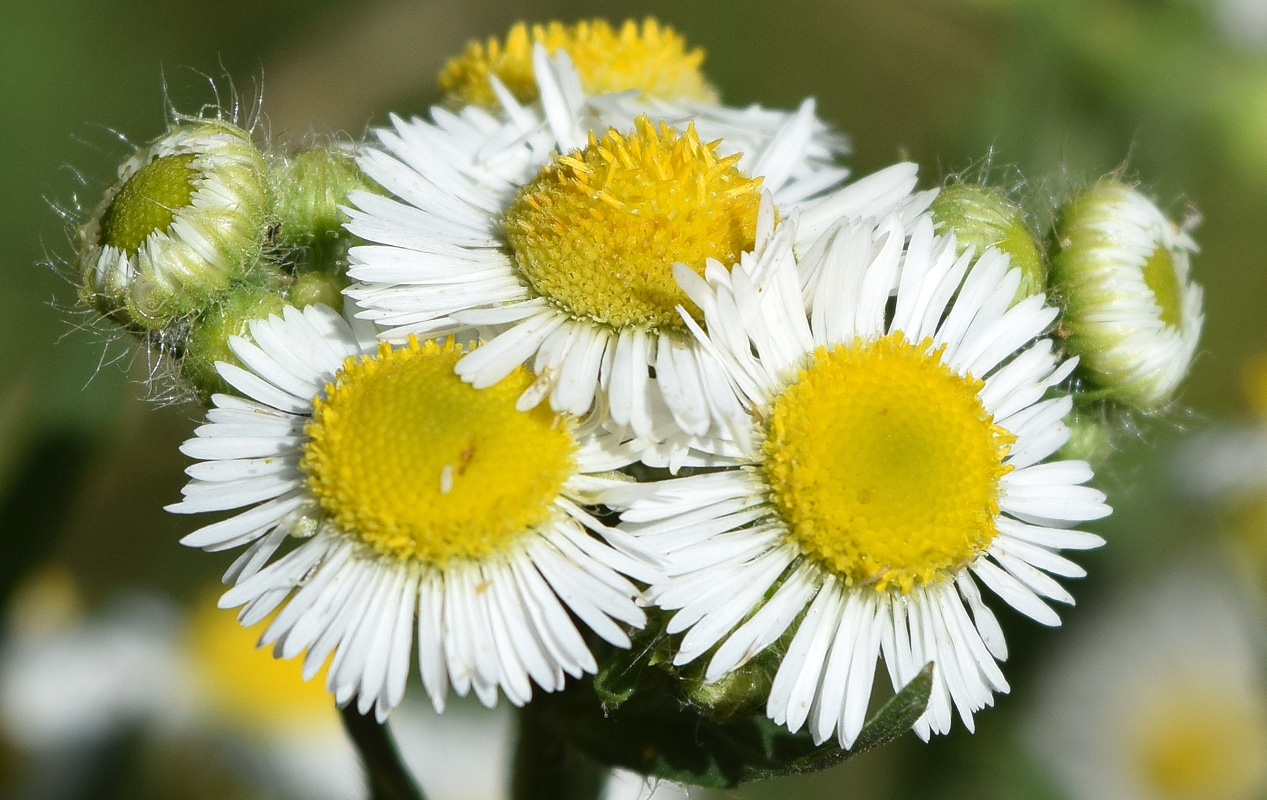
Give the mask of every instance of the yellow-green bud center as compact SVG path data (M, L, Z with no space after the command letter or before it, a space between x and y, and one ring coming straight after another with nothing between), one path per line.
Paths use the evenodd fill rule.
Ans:
M197 157L194 153L161 157L145 165L130 177L119 190L101 218L100 243L104 246L111 246L129 254L135 253L151 233L165 230L171 225L174 213L188 205L194 190L193 180L198 173L191 164Z
M1173 328L1179 328L1182 320L1181 288L1173 257L1170 250L1163 245L1159 245L1145 263L1143 270L1143 279L1148 288L1153 292L1155 301L1160 309L1160 318L1163 323Z

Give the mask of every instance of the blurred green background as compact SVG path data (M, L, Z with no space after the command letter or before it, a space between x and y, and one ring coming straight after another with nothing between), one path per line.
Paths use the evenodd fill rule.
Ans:
M1101 483L1118 513L1096 528L1110 539L1109 547L1083 560L1091 569L1066 626L1076 628L1102 594L1212 537L1210 516L1175 498L1163 462L1177 436L1244 414L1239 374L1247 357L1267 349L1267 3L1260 0L865 0L806 0L792 4L734 0L693 3L517 0L347 2L343 0L51 0L7 4L0 34L0 272L5 290L0 335L0 598L7 599L29 570L54 561L68 570L89 609L123 588L143 587L188 598L232 560L189 551L175 543L193 524L161 510L178 497L186 461L176 450L192 429L200 409L146 401L148 360L75 311L73 290L57 271L72 254L68 223L56 210L91 205L126 150L115 135L143 143L165 129L167 104L191 113L233 84L248 106L262 93L262 129L278 140L298 142L335 131L356 138L388 112L421 113L435 97L434 75L467 39L503 33L513 21L656 15L708 51L705 67L728 103L793 107L805 94L818 97L820 114L852 137L856 175L906 157L920 163L925 188L960 172L1012 183L1023 175L1038 196L1053 196L1114 169L1138 180L1174 218L1201 215L1195 273L1207 290L1205 342L1181 402L1131 435ZM868 797L981 797L1041 797L1040 780L1016 764L1008 711L1027 687L1026 675L1060 635L1005 618L1014 645L1008 671L1016 694L980 716L977 736L956 732L928 747L909 740L825 774L752 789L751 796L839 796L841 786L865 787Z

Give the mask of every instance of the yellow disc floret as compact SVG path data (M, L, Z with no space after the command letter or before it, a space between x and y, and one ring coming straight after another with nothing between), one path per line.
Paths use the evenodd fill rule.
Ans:
M930 339L913 346L900 332L877 339L815 350L812 361L774 401L768 420L764 467L774 503L802 551L853 584L870 585L881 591L893 585L904 592L946 576L984 550L995 537L1000 478L1011 469L1001 463L1015 437L995 424L979 398L983 382L954 372L941 361L941 348L933 349Z
M617 30L601 19L566 25L558 22L530 26L522 22L513 26L504 40L493 37L484 42L470 41L462 54L449 60L441 73L438 84L453 105L474 104L496 108L499 104L488 79L494 74L520 102L532 102L539 96L532 63L532 48L537 43L542 43L552 55L561 48L570 56L577 69L583 89L592 94L637 90L648 96L669 99L716 100L717 93L700 71L705 52L698 48L688 49L684 37L668 26L661 26L654 18L646 18L641 25L629 19Z
M568 424L544 405L523 413L514 404L533 378L521 367L493 387L477 390L454 375L454 365L464 351L452 342L420 344L412 337L408 345L397 349L381 344L376 357L348 358L324 397L316 399L301 464L312 492L342 531L393 557L442 566L454 558L483 558L551 517L552 504L574 467L575 444Z
M757 213L760 203L760 179L747 178L736 168L739 156L717 157L714 144L701 144L692 126L683 134L641 116L628 136L611 129L600 141L592 133L588 147L557 158L521 190L504 218L504 229L520 273L535 290L568 314L616 327L685 328L675 309L681 303L693 314L697 311L672 276L672 264L680 261L702 274L710 257L728 266L754 246Z

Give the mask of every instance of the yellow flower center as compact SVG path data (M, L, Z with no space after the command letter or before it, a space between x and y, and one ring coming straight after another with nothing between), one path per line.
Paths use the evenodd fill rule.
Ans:
M995 423L978 398L983 382L955 373L941 361L942 348L933 349L930 339L912 346L899 331L874 341L818 348L807 365L773 403L764 444L764 468L774 503L802 551L841 575L848 584L872 585L878 591L894 585L904 592L948 575L983 551L995 537L1000 478L1011 469L1001 463L1015 437Z
M754 246L757 213L760 203L760 179L750 179L737 170L738 155L718 159L714 144L701 144L692 126L682 135L662 124L658 128L643 116L627 137L611 129L600 141L592 135L586 148L557 158L522 188L505 216L504 229L521 274L534 289L568 314L616 327L632 326L685 329L675 309L679 303L698 313L672 276L672 264L682 262L702 274L709 257L729 266Z
M1258 800L1267 789L1267 722L1261 704L1246 704L1240 699L1220 695L1198 685L1171 688L1162 701L1142 710L1141 719L1137 720L1133 753L1137 774L1152 796L1169 800Z
M390 556L442 566L452 558L480 558L509 543L551 516L552 503L574 468L575 443L568 425L545 405L524 413L515 409L516 400L533 380L521 367L493 387L477 390L453 374L463 348L450 342L420 344L413 338L408 345L394 350L383 343L376 357L348 358L323 398L316 398L301 465L314 495L343 531Z
M174 212L188 205L194 189L193 180L199 173L191 165L197 156L191 153L157 158L141 168L122 185L100 220L100 244L117 248L128 254L135 253L152 232L166 230L172 223Z
M217 608L215 595L206 595L192 611L189 628L189 647L197 681L207 696L207 706L234 722L256 728L299 727L307 728L323 724L332 728L338 725L333 697L325 689L325 669L309 681L303 680L301 660L277 660L269 648L257 648L257 642L272 617L250 628L242 627L233 613Z
M647 18L640 25L629 19L617 31L605 20L583 21L570 26L555 22L530 27L521 21L512 27L505 39L489 38L486 43L471 40L462 54L449 60L439 76L439 86L453 105L475 104L493 108L499 105L488 78L495 74L520 102L532 102L539 96L532 63L532 48L537 42L543 43L552 55L562 48L571 58L577 69L583 89L591 95L637 89L647 95L667 99L715 100L717 93L700 71L705 52L698 48L687 50L685 39L669 26L661 26L654 18Z
M1143 277L1146 285L1153 292L1155 300L1161 312L1160 317L1163 323L1173 328L1179 328L1182 319L1181 288L1172 253L1163 245L1158 245L1143 267Z

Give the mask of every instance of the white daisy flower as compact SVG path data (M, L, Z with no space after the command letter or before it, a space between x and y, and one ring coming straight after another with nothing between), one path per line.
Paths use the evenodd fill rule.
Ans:
M748 413L742 456L728 469L614 491L607 501L624 508L622 526L667 561L667 580L652 587L653 602L675 613L667 630L682 637L675 665L709 655L704 680L719 680L795 628L768 697L767 713L774 721L850 747L864 724L877 659L883 657L895 690L910 681L928 661L936 665L930 705L915 730L923 737L950 729L952 703L970 730L973 714L1009 687L996 662L1008 655L1000 627L980 597L979 582L1043 625L1060 624L1047 599L1072 603L1072 597L1046 573L1077 578L1085 572L1056 551L1099 546L1101 538L1068 527L1110 513L1101 492L1082 486L1093 474L1084 461L1047 462L1070 434L1062 420L1072 407L1069 396L1043 398L1075 365L1059 363L1049 339L1037 340L1057 314L1039 294L1012 305L1021 276L997 250L957 255L954 236L935 236L931 216L920 217L906 245L903 221L896 215L881 221L842 222L813 247L802 270L812 278L810 314L805 314L791 240L743 258L730 272L712 265L703 278L679 265L675 273L708 326L686 322L735 387Z
M1036 761L1046 767L1070 800L1256 800L1267 794L1267 686L1264 682L1262 623L1253 599L1240 592L1225 566L1191 554L1167 574L1110 605L1073 638L1036 681L1041 693L1027 716L1024 739Z
M484 41L469 41L461 54L448 60L438 79L439 86L453 106L476 104L495 109L502 104L492 82L493 77L520 102L530 103L540 98L533 63L533 47L540 42L551 54L561 50L571 58L583 90L591 95L630 91L649 98L715 100L718 94L700 69L705 56L701 48L688 48L684 37L671 27L649 17L640 23L628 18L617 28L601 18L566 25L557 21L544 24L515 23L504 38L491 37Z
M1198 248L1186 230L1169 221L1154 203L1132 188L1114 180L1103 180L1064 205L1057 229L1058 250L1052 263L1052 285L1060 294L1065 313L1060 324L1068 331L1068 350L1080 356L1083 369L1101 386L1118 398L1148 410L1166 403L1186 376L1197 348L1203 322L1202 289L1190 279L1190 257Z
M701 272L710 258L729 265L773 236L777 219L800 215L803 230L820 230L844 214L876 214L902 204L926 206L932 197L911 198L916 167L904 163L832 193L846 172L827 163L830 151L809 101L794 115L776 115L730 143L705 144L710 119L700 117L681 129L642 117L596 115L597 99L585 96L564 52L551 61L540 44L533 55L541 103L523 107L495 80L505 111L497 116L473 105L455 113L435 108L432 122L393 120L393 128L377 131L382 149L366 154L360 165L395 198L354 192L349 231L374 244L351 249L349 276L363 283L348 290L389 339L440 333L468 326L487 326L493 335L486 345L458 362L458 374L478 388L496 382L529 358L537 378L520 401L525 409L548 397L553 409L582 416L601 398L615 423L647 438L666 419L688 435L720 436L710 421L728 414L722 376L689 336L675 309L688 301L672 278L671 265L681 260ZM739 125L746 112L726 112L727 124ZM623 127L606 128L617 116Z
M462 346L414 339L399 349L356 334L340 315L321 305L251 323L251 342L235 337L230 346L244 367L220 363L221 376L244 396L215 395L206 422L181 450L201 462L189 468L184 500L168 508L178 513L247 509L188 535L182 543L213 551L251 544L224 577L235 584L220 600L223 607L244 606L238 618L248 626L280 609L261 639L285 659L305 652L304 671L310 678L332 654L327 683L340 705L356 699L361 714L373 706L380 720L402 699L415 634L423 683L437 709L443 708L450 684L460 696L472 690L486 706L495 705L499 687L515 706L529 701L534 683L548 692L562 688L566 676L595 671L596 663L569 611L601 638L617 646L630 645L623 625L643 625L636 587L620 573L648 582L656 572L616 547L638 552L626 534L603 526L581 507L616 481L599 475L631 460L612 435L591 431L545 408L516 411L515 400L532 378L520 369L493 386L475 390L452 374Z
M245 130L216 119L178 125L126 161L88 222L80 229L80 296L103 314L138 327L155 328L204 308L213 295L247 272L262 247L267 219L266 164Z

